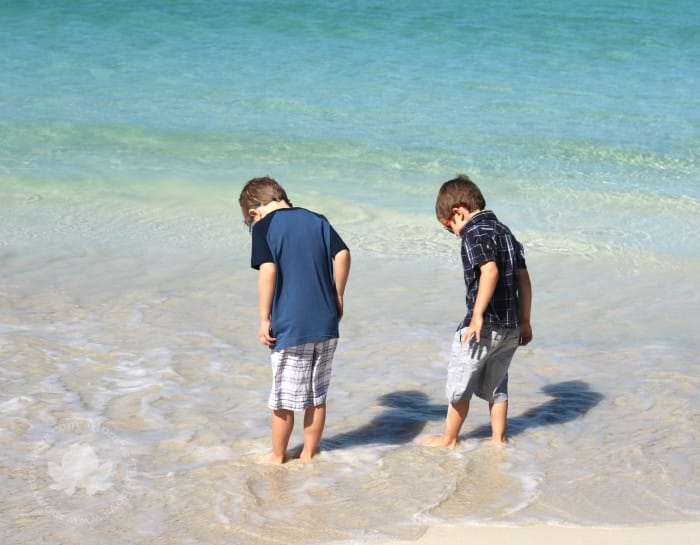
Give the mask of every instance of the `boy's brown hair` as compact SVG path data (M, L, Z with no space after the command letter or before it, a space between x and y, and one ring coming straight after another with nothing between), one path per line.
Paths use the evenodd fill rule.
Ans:
M457 177L444 183L439 190L436 202L435 210L438 220L442 222L451 216L453 208L463 205L470 212L477 210L484 210L486 206L485 200L478 186L465 174L459 174Z
M276 181L269 177L262 177L249 180L243 188L239 198L239 203L244 218L247 218L250 209L256 206L264 206L273 201L284 201L290 206L292 206L283 187Z

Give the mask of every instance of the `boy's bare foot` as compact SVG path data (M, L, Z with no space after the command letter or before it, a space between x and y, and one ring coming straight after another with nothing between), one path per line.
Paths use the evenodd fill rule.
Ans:
M305 450L302 450L300 454L299 453L299 458L301 461L308 462L320 452L320 449L317 449L311 453L309 453Z
M286 462L285 457L281 457L277 456L273 453L271 453L267 461L272 464L282 464Z
M456 441L447 441L441 436L432 436L426 438L422 440L420 444L424 446L432 446L430 447L438 446L445 447L450 449L454 449L456 445Z

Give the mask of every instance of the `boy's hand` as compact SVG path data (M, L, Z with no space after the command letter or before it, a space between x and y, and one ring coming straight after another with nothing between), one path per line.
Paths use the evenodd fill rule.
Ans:
M480 342L480 338L483 325L483 316L478 316L474 315L469 325L462 335L461 340L462 343L469 343L474 336L477 343Z
M259 339L262 344L268 346L273 346L277 339L271 336L271 323L269 319L267 320L261 320L258 332Z
M527 345L532 339L533 335L532 334L532 330L530 322L521 322L520 326L520 330L519 345L523 346Z

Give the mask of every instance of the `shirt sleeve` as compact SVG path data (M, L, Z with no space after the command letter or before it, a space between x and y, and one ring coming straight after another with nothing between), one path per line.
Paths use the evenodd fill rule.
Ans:
M524 247L521 243L516 241L517 247L517 269L528 269L526 264Z
M332 226L331 227L329 223L330 229L330 248L331 256L335 257L339 252L348 248L347 246Z
M251 267L258 270L263 263L274 262L272 252L267 241L267 235L269 223L270 222L263 219L255 225L252 231L252 233Z
M476 235L468 234L463 241L464 252L471 267L476 268L490 261L496 261L496 253L492 242L488 236L482 235Z

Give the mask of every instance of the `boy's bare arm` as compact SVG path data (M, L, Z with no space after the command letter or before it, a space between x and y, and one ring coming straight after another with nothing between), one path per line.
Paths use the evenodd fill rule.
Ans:
M480 279L471 321L466 331L462 337L462 342L469 342L474 335L477 342L480 342L480 336L483 325L483 316L488 305L495 291L499 276L498 267L494 261L490 261L480 265Z
M338 319L340 320L343 315L343 300L345 288L348 280L351 262L351 257L348 249L344 249L336 254L333 265L336 293L336 302L338 310Z
M530 278L527 269L518 269L518 294L520 313L519 319L520 325L520 345L527 345L532 339L532 331L530 318L532 299L532 290Z
M274 345L276 339L271 336L271 311L276 279L276 269L274 263L267 262L260 265L258 282L259 310L259 326L258 335L261 343L268 346Z

